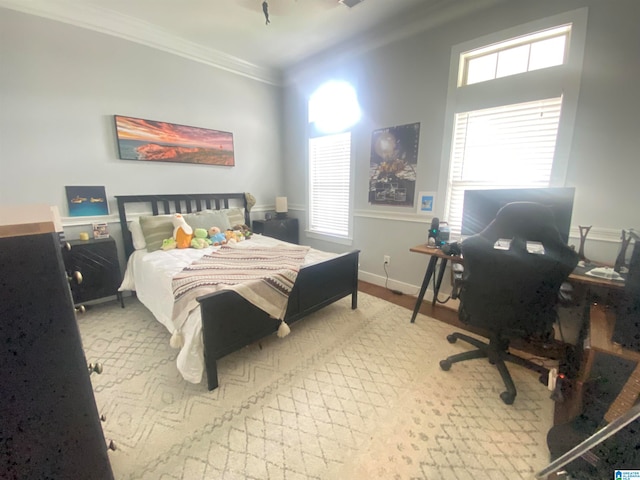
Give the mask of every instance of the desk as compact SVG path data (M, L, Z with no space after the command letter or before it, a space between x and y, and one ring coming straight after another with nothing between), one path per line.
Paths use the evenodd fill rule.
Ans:
M431 305L435 305L446 267L448 261L463 264L463 256L447 255L440 248L431 247L426 244L421 244L410 248L410 252L425 254L431 256L415 306L411 319L411 323L414 323L421 306L424 296L436 268L438 260L442 260L441 261L434 289L434 293ZM583 284L587 286L594 286L620 290L624 289L624 282L610 280L587 275L585 273L596 265L591 265L587 267L578 267L569 275L569 281Z
M441 260L441 262L434 290L432 305L435 305L439 289L443 278L447 263L449 260L455 263L463 263L462 256L446 255L441 249L429 246L425 244L421 244L410 248L411 252L419 253L429 255L430 259L414 309L411 319L411 323L414 323L424 297L424 295L434 273L438 260Z
M636 367L624 385L621 392L605 413L604 418L609 423L632 407L637 400L640 393L640 352L626 349L612 341L616 317L613 309L597 304L590 306L589 319L589 333L585 342L584 357L578 376L576 388L577 398L574 414L581 413L581 407L582 393L584 385L589 379L596 353L602 353L636 362Z
M575 382L575 390L569 389L570 395L564 402L556 404L556 413L555 424L546 436L552 458L557 458L588 438L592 438L594 433L629 411L637 401L640 390L640 352L625 349L611 341L616 319L614 309L595 303L589 306L588 319L589 331L584 343L585 347L580 372ZM565 466L570 474L584 472L586 477L580 476L575 478L603 478L616 468L634 468L638 463L640 456L637 452L637 433L632 429L626 428L608 439L605 435L589 447L589 457L598 459L597 471L585 471L585 464L572 462ZM560 419L556 416L559 405L564 412ZM585 388L587 382L591 383L591 388ZM560 478L555 475L547 478Z
M625 283L621 281L610 280L598 277L587 275L586 272L597 266L606 266L603 264L591 264L586 267L576 267L569 277L569 281L582 284L589 286L601 287L616 290L624 290Z

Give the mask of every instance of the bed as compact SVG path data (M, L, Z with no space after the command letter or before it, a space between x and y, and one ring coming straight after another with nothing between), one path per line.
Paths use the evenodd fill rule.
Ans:
M173 326L169 311L173 300L166 280L209 250L184 249L167 252L160 250L150 251L135 244L135 223L152 217L180 213L184 215L215 214L229 211L242 212L243 223L251 225L247 196L243 193L223 194L185 194L116 196L127 266L121 290L134 290L138 298L171 333ZM282 321L271 316L232 290L221 289L197 297L198 306L190 313L183 330L184 342L177 359L178 369L185 380L198 384L206 374L208 390L218 388L217 360L278 331ZM284 320L288 326L326 306L350 295L352 309L357 309L358 265L359 251L355 250L344 254L333 254L310 249L298 273L289 295ZM251 239L238 244L251 248L255 245L275 245L283 242L254 234Z

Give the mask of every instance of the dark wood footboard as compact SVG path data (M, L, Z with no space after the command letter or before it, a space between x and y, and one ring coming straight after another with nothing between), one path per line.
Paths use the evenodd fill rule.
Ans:
M281 321L272 318L266 313L248 302L235 292L223 290L199 297L201 308L205 363L209 391L218 387L217 360L222 357L261 339L277 331ZM357 308L358 268L359 251L353 251L338 256L329 260L307 265L301 268L289 299L285 321L290 324L348 295L352 297L352 309Z

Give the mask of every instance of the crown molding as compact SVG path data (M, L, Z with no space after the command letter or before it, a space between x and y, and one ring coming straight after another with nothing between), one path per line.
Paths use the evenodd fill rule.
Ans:
M176 36L151 24L109 10L87 5L77 1L72 3L65 0L0 0L0 7L6 8L28 14L38 16L117 37L176 55L261 82L278 86L283 84L281 71L259 66L217 50L208 48Z

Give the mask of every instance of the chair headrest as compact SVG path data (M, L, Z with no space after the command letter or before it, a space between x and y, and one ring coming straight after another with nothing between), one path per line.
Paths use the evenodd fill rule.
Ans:
M544 246L558 245L564 245L556 226L553 212L550 207L534 202L513 202L501 207L494 219L479 235L485 237L494 243L500 238L517 238L524 241L532 241L541 242Z

